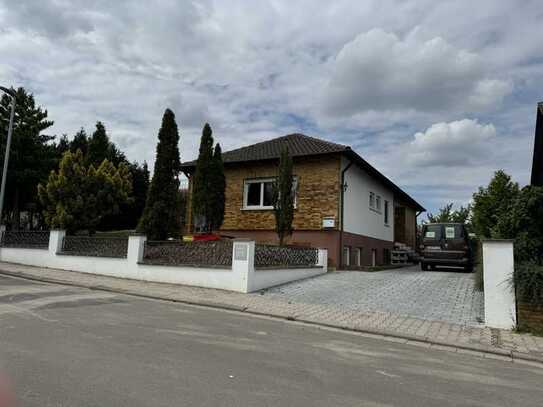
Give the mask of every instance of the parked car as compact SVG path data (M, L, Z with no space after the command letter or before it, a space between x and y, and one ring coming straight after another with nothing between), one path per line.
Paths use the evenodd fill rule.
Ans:
M473 266L472 252L468 233L464 225L460 223L435 223L423 225L421 241L419 248L421 269L426 270L430 269L434 270L436 266L450 266L463 267L467 272L472 272Z

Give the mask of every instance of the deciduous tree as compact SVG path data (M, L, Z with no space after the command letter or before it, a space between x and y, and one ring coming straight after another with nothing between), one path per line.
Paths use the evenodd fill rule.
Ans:
M474 230L479 238L490 237L500 237L492 230L497 224L501 217L511 211L515 200L519 193L519 188L518 184L512 181L510 176L500 170L495 172L494 176L486 188L480 187L478 192L474 193L473 197L472 212L472 222Z

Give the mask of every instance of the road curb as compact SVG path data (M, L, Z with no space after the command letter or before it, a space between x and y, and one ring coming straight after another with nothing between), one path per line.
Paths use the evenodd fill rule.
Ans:
M543 356L536 355L477 344L462 344L415 335L405 334L394 331L352 327L311 320L290 315L283 315L253 310L247 307L210 301L202 301L186 300L149 294L140 293L135 291L100 285L80 283L47 277L42 277L22 272L14 272L0 269L0 274L36 281L85 288L93 290L116 293L149 299L165 301L237 312L257 316L263 316L281 320L292 321L314 326L350 332L373 335L385 339L399 339L404 343L412 343L427 344L431 346L444 347L461 351L475 352L482 355L492 355L510 360L512 362L522 363L527 362L531 365L535 365L543 368Z

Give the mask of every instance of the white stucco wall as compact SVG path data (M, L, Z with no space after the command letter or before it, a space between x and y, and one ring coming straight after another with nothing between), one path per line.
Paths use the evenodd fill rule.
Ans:
M394 197L393 192L374 179L354 163L345 173L345 180L347 188L344 194L344 231L387 241L394 241ZM374 192L377 195L381 196L381 212L379 213L369 208L369 200L370 192ZM389 201L389 222L387 227L384 222L384 201ZM348 159L342 157L341 169L343 170L349 163Z
M86 273L153 282L187 285L228 290L246 293L280 284L313 276L327 272L327 251L323 249L319 250L318 267L310 268L277 269L254 272L254 261L255 241L234 241L232 267L226 268L151 265L141 263L146 236L130 236L128 245L127 258L118 258L79 256L58 254L61 248L64 231L52 231L49 243L49 249L0 248L0 261Z
M484 295L485 324L490 327L504 329L513 329L516 325L516 300L514 290L509 281L512 276L514 269L514 259L513 242L504 240L491 240L487 241L483 241L482 247L483 251Z

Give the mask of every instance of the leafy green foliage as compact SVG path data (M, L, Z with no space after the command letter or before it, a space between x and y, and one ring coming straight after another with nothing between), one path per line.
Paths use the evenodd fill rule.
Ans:
M152 240L163 240L169 237L179 237L181 232L179 181L178 176L181 169L179 150L179 135L174 113L170 109L166 109L159 132L153 176L147 197L145 208L137 229L147 234L148 238Z
M283 245L286 237L291 235L293 230L292 225L294 213L294 206L295 192L293 188L293 161L289 154L288 149L285 148L281 153L277 178L273 186L273 193L274 211L276 223L276 229L279 239L279 244Z
M117 213L121 205L130 200L131 186L131 179L129 171L125 164L120 164L117 169L111 162L104 160L97 169L93 165L87 166L84 161L83 153L79 150L74 153L67 151L60 162L59 170L50 172L46 185L38 185L38 192L41 202L45 209L44 213L47 224L52 228L66 229L70 234L80 230L86 230L93 233L102 218L107 215Z
M506 236L501 236L493 229L500 219L511 211L515 200L519 192L519 187L517 183L512 182L511 177L501 170L495 172L494 176L486 188L480 187L478 192L474 193L473 197L472 212L472 222L474 231L479 238L487 238L492 237L497 238L501 238Z
M103 231L112 230L135 229L143 213L147 197L150 181L150 175L146 162L142 165L135 162L126 164L131 175L132 183L132 199L121 206L118 214L106 216L103 218L97 228Z
M222 224L224 218L225 180L221 149L218 143L213 151L213 140L211 127L206 123L203 129L195 173L193 178L192 207L196 227L208 232L219 229Z
M8 224L17 230L20 226L21 221L20 212L37 204L36 197L37 185L45 180L50 171L56 167L58 157L54 145L50 142L55 138L41 133L54 124L48 118L48 112L37 105L33 95L26 92L24 88L17 88L16 93L16 103L12 142L10 152L10 156L8 168L4 212ZM7 139L7 132L11 108L11 99L4 94L0 100L0 139L4 141ZM0 166L2 166L5 155L5 141L0 146Z
M525 262L515 267L513 278L517 294L522 301L537 305L543 304L543 265L532 262Z
M461 206L457 209L453 211L453 203L450 203L441 208L440 207L438 214L434 214L430 213L427 214L428 222L433 223L461 223L468 224L469 222L471 207L468 205L467 207Z
M541 264L543 261L543 187L538 187L529 185L521 189L514 200L512 205L509 211L502 214L497 223L492 229L492 237L498 238L515 239L515 258L517 263L528 262L535 262Z
M514 240L515 259L515 270L513 278L518 294L524 301L531 302L543 303L543 187L527 186L519 190L518 184L512 182L510 177L502 171L497 171L487 188L480 188L478 193L474 194L473 213L473 221L475 229L481 237L501 238Z

